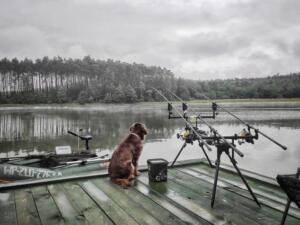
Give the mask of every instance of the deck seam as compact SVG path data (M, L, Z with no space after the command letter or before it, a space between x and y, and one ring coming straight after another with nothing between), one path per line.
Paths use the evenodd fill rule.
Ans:
M164 221L161 221L158 217L157 219L157 215L155 215L152 213L147 209L143 206L144 205L138 202L133 198L128 195L127 196L128 198L132 200L136 204L144 210L149 214L151 215L163 225L164 223ZM180 218L179 218L174 214L154 201L150 198L137 190L136 188L132 187L131 187L133 192L141 194L143 196L148 199L152 201L155 205L156 206L160 207L169 212L172 216L176 217L177 220L180 220ZM117 188L118 187L112 187L117 191L118 191ZM115 185L114 183L113 185Z
M68 193L67 195L68 191L62 184L63 183L60 183L56 185L60 185L58 186L63 189L63 191L72 206L75 210L75 211L79 213L79 216L81 216L85 218L85 225L86 225L86 222L91 225L92 225L85 216L83 212L72 199L72 197L71 199Z
M171 180L175 183L176 183L176 184L189 189L191 191L198 195L199 195L199 194L188 186L186 185L184 185L180 183L175 180ZM247 217L247 219L253 222L255 222L255 224L258 224L258 221L253 220L253 218L249 217ZM242 206L245 208L246 208L246 206ZM185 174L188 175L190 174ZM226 188L225 190L227 191ZM249 198L244 198L247 199ZM190 176L192 176L191 174ZM220 186L219 188L221 188ZM242 197L244 197L243 195Z
M85 189L82 185L83 184L78 183L78 184L81 188L92 200L97 206L109 219L114 225L117 225L114 221L106 212L97 202ZM111 198L110 199L113 201ZM131 217L130 214L129 216ZM92 182L91 180L90 182Z
M220 176L219 175L219 180L223 182L224 183L228 184L230 186L234 186L233 187L241 189L243 192L244 190L246 194L247 192L247 191L246 187L242 188L235 184L231 183L225 179ZM258 192L264 192L262 191L261 191L255 188L254 190L253 190L255 194L261 197L263 197L275 202L279 204L283 204L283 203L274 199L272 199L268 197L264 196ZM214 178L214 177L199 170L195 169L191 167L191 168L188 169L196 173L198 173L205 176L212 178ZM182 170L178 170L186 174L189 174ZM244 187L245 185L241 183ZM200 178L196 177L199 179L202 179ZM189 175L191 175L190 173ZM227 187L229 188L231 187ZM266 194L268 194L267 192Z
M141 192L140 192L135 188L133 189L131 189L135 192L139 193L149 200L153 202L156 205L162 208L168 212L173 216L177 218L175 219L181 220L178 216L174 214L170 211L164 207L159 204L149 197L145 195ZM148 212L154 217L158 219L159 221L163 223L164 222L159 220L161 219L158 218L146 209L142 206L144 205L137 203L140 205ZM130 198L132 199L131 196Z
M15 196L15 189L13 192L14 205L15 213L16 218L15 216L16 220L16 224L19 225L17 214L17 210Z
M128 198L132 200L136 204L149 214L157 220L159 221L159 223L163 225L163 221L162 221L159 219L148 210L142 205L134 200L133 198L128 195L127 196ZM157 206L158 204L153 201ZM135 191L137 190L132 189ZM121 207L120 204L119 206Z
M37 213L40 221L41 225L43 225L40 215L38 208L36 204L36 203L31 187L30 190L33 200Z
M32 191L31 190L31 189L25 189L25 193L26 191L27 190L28 191L30 196L31 196L33 203L34 201L34 206L38 216L38 219L36 220L38 220L40 225L42 225L42 222L37 209L33 195ZM18 213L17 208L16 206L16 211L18 224L19 224L18 217ZM16 201L15 202L16 204Z
M59 208L55 199L52 194L49 190L48 185L44 185L46 186L46 189L53 200L57 208L61 218L63 219L65 225L67 224L65 219L62 214L60 208Z
M254 201L253 200L250 196L243 195L234 191L235 190L230 190L230 187L222 187L218 185L216 186L219 186L217 187L230 192L246 199ZM262 198L263 196L259 195L261 199L259 199L261 204L264 205L264 206L277 211L281 213L283 213L284 212L275 207L271 207L270 205L266 204ZM191 176L198 179L203 180L201 181L207 182L207 181L193 175L180 170L177 170L189 176ZM300 218L296 213L291 214L289 213L288 215L296 219L300 219ZM221 181L225 183L226 183L235 187L237 187L225 181ZM211 178L213 177L208 176ZM243 189L240 190L244 191ZM174 181L174 182L178 183L175 181ZM193 171L196 172L198 171ZM284 208L283 209L284 211Z
M139 180L137 181L139 182L146 186L147 187L148 187L153 191L164 198L165 199L175 205L182 210L190 215L199 219L209 224L213 225L214 224L209 221L205 219L194 213L185 207L179 204L168 197L164 195L163 195L156 191L152 189L146 184L143 181Z
M263 196L261 194L253 192L259 197L259 199L261 204L270 208L276 210L281 213L283 213L285 206L285 205L280 202L277 201ZM243 195L234 191L235 190L231 190L230 187L222 187L218 185L217 185L218 187L228 191L237 195L241 197L243 197L250 200L254 200L249 196ZM278 209L277 207L273 207L269 205L264 202L264 198L267 198L267 201L272 201L282 206L283 208L283 210ZM247 193L246 190L239 187L226 181L223 180L221 181L231 186L235 186L233 187L238 188L242 191L246 193ZM192 176L198 179L208 182L205 180L187 173L186 172L179 169L175 169L187 175ZM291 213L290 211L288 215L297 219L300 219L300 215L297 215L297 212L292 213L294 214L289 214ZM209 175L205 174L191 168L188 168L194 172L202 174L213 179L213 177ZM298 210L295 208L293 208L294 211Z
M147 188L156 194L160 197L164 199L169 203L180 210L187 214L193 218L203 220L203 222L208 223L214 225L208 221L207 221L199 216L193 213L189 210L184 207L181 206L177 203L165 196L152 189L147 185L141 181L139 179L138 182L139 183ZM154 201L154 200L147 196L146 195L135 188L135 192L136 191L142 194L153 201L154 202L162 207L168 211L172 214L174 215L171 211L162 206Z
M118 202L113 199L104 191L97 185L92 181L91 181L94 185L106 194L110 199L112 201L122 209L123 209L124 212L129 216L138 224L140 224L132 215L126 212L123 208L124 207L120 207L122 206L118 204ZM160 221L158 222L162 225L164 225L160 223Z
M278 184L277 185L276 180L271 177L265 176L265 175L254 172L251 171L246 169L240 168L240 169L243 174L243 176L249 179L252 179L257 181L260 182L267 184L273 187L280 188ZM233 170L232 166L228 164L224 163L223 162L220 166L221 169L230 173L235 174L235 170ZM208 166L210 165L205 161L203 161L203 165L204 164ZM214 162L216 161L212 161L212 164L216 163ZM258 177L262 178L264 179L258 179ZM215 165L213 165L213 168L215 168Z
M109 199L113 202L119 207L123 210L124 214L125 213L138 224L139 224L136 220L136 219L132 217L133 216L129 214L117 203L111 198L100 188L92 181L94 180L90 180L91 183L97 187L100 191L104 192L107 197L109 197ZM95 202L98 206L99 207L104 211L104 209L102 209L100 205L95 201ZM95 200L91 197L93 196L89 196L93 199L93 201ZM115 224L117 223L112 222ZM110 216L109 218L111 219Z

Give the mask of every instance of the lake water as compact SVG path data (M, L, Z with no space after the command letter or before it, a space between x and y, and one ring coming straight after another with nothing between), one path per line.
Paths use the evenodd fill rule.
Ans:
M176 134L181 131L184 126L184 122L180 120L167 120L166 104L161 104L105 105L41 106L0 107L0 157L21 156L29 154L40 154L54 151L55 146L70 145L73 151L78 151L78 143L76 138L68 134L68 129L77 133L80 128L82 134L89 133L94 137L90 143L92 151L99 153L105 150L113 151L116 146L128 132L128 127L134 122L138 121L146 124L149 132L139 164L146 164L146 160L150 158L163 158L172 161L184 142L177 139ZM286 152L260 135L255 145L245 144L237 147L246 155L242 158L236 157L239 167L273 177L279 174L294 173L300 165L300 108L281 104L265 105L261 104L257 106L252 105L248 106L228 105L235 114L251 123L262 131L288 147ZM216 120L208 120L222 135L229 135L239 133L244 126L225 113L220 112ZM195 144L186 147L179 159L190 159L203 158L204 156L200 148ZM193 105L209 114L208 104L199 106ZM216 152L214 147L213 151L209 153L209 158L216 160ZM229 163L224 153L222 157L222 162ZM84 143L80 142L79 150L84 149ZM206 125L200 125L203 129L207 130Z

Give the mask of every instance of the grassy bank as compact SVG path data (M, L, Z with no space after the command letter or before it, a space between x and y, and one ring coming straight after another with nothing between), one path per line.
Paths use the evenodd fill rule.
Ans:
M227 105L236 106L240 105L245 106L264 106L264 105L269 107L273 105L275 106L290 107L300 107L300 98L279 98L265 99L259 98L261 99L217 99L216 102L220 104ZM51 104L4 104L0 105L0 108L8 108L35 107L39 108L48 107L68 107L72 108L83 107L89 107L106 106L110 107L117 106L125 106L123 107L129 106L142 107L144 106L149 107L154 106L158 107L165 103L163 102L141 102L137 103L130 104L126 103L120 103L116 104L110 103L93 103L81 104L77 103ZM207 100L191 100L186 103L194 105L198 104L201 105L206 105L211 102ZM181 103L178 101L171 101L175 103Z
M220 104L273 104L271 103L275 104L277 103L280 104L280 103L287 104L299 104L300 106L300 98L259 98L255 99L220 99L212 100ZM193 104L207 104L211 102L212 101L206 100L190 100L185 102ZM161 104L161 102L145 102L143 103L140 104L152 105ZM175 103L180 103L180 101L171 101Z

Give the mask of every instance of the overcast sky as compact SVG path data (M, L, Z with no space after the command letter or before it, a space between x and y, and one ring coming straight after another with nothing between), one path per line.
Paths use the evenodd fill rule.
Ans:
M300 0L171 0L55 0L1 0L0 15L0 57L17 58L29 57L34 59L45 56L51 57L56 56L80 58L86 55L99 59L110 59L161 66L170 69L178 76L194 79L207 79L241 77L254 77L272 75L278 73L282 74L300 71Z

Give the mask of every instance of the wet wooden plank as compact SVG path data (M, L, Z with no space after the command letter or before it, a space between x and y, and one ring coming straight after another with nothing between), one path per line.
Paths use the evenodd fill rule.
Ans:
M163 224L142 207L134 201L131 200L128 196L128 194L129 190L123 190L119 189L112 183L107 179L102 179L100 180L93 180L93 183L98 187L108 196L122 208L126 213L130 215L136 220L138 224L143 225L158 225Z
M280 219L283 214L279 212L268 207L264 207L260 208L250 199L245 198L234 194L226 190L219 188L217 192L217 195L215 204L214 213L224 213L228 219L229 218L234 221L238 218L242 217L244 221L248 219L254 221L252 224L258 223L259 224L276 224ZM197 193L201 194L205 191L210 192L212 188L212 185L210 185L206 182L186 174L179 171L171 171L172 176L174 177L172 180L177 183L190 189ZM295 219L292 220L292 224L296 224L300 221L294 218Z
M119 186L113 185L113 188L120 192L123 195L127 195L130 199L130 201L135 202L135 204L144 209L163 224L166 225L182 225L186 224L175 214L172 213L160 205L158 204L146 195L142 194L132 187L128 189L124 189ZM138 184L137 181L135 187L143 185L142 184Z
M273 186L277 186L279 189L279 186L275 179L271 178L272 177L265 176L261 174L251 171L245 169L241 169L244 176L248 178L249 179L258 180L264 184L264 185L269 184ZM235 168L230 164L222 163L221 167L222 171L229 173L231 173L235 174L236 172ZM207 165L209 165L206 163L202 163Z
M15 199L14 192L12 191L8 192L4 192L0 193L0 219L0 225L16 225L17 223L16 211L15 206Z
M148 181L148 177L143 174L137 179L146 185L151 189L165 196L170 201L175 203L173 204L179 205L189 211L190 214L193 214L212 224L216 224L221 225L226 224L230 224L223 215L216 215L210 211L212 210L206 208L201 205L203 198L201 199L194 193L188 189L180 186L168 179L168 181L159 183L151 182Z
M236 196L219 188L218 188L215 200L215 204L214 209L210 208L211 200L211 193L213 186L205 181L192 177L178 171L171 171L169 176L172 181L182 186L191 190L196 193L200 197L205 197L201 201L202 206L208 209L212 213L218 215L224 215L225 218L235 224L258 224L262 218L258 216L252 217L249 214L249 208L245 207L244 204L247 206L249 205L255 208L260 208L251 200L243 198L239 200L240 196Z
M140 182L138 182L138 183L134 188L138 191L143 194L156 203L170 212L175 215L186 224L203 225L212 225L205 220L201 220L201 218L192 215L179 205L174 204L174 202L171 202L162 195L159 193L151 189L146 185Z
M18 225L41 225L41 221L40 221L36 206L30 189L21 189L15 191L15 198L17 217Z
M49 185L47 186L48 190L55 202L61 214L64 219L66 225L76 225L89 224L82 213L80 213L78 209L72 205L71 201L68 198L66 194L64 189L58 184L54 185Z
M97 224L102 225L113 225L113 223L105 214L102 210L100 210L96 204L79 185L75 182L70 182L62 184L62 185L66 191L66 193L68 197L72 202L80 211L89 222L90 224L97 225Z
M263 182L262 181L251 178L247 178L248 183L258 191L260 191L264 193L269 194L269 197L273 196L274 200L276 198L279 202L280 200L281 199L286 197L285 195L279 187L279 186L274 185ZM220 170L219 176L222 178L232 182L232 184L242 187L242 183L239 176L236 173L223 170ZM187 167L188 168L202 173L208 175L212 177L214 177L214 172L215 170L210 168L204 164L198 164L200 165L196 165Z
M129 215L115 202L111 199L100 189L93 183L90 181L86 181L82 182L78 182L82 188L95 202L105 213L114 223L114 224L121 225L138 225L138 223Z
M31 189L32 191L34 200L37 207L37 210L41 221L43 225L65 225L64 220L58 208L48 190L46 186L38 186L40 187L35 187Z
M247 181L256 195L259 201L263 204L270 207L282 212L284 211L287 197L281 193L279 195L280 190L272 190L271 187L267 188L267 187L262 188L261 185L256 183L252 180ZM242 196L252 199L247 189L243 182L238 180L240 178L231 174L228 177L225 173L220 173L218 184L219 186L223 186L226 189ZM202 179L212 184L214 183L213 176L215 175L202 169L191 167L193 168L180 168L179 170L186 173L194 176L200 179ZM298 209L299 208L291 207L289 211L289 214L300 219L300 213Z

